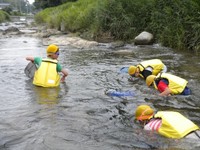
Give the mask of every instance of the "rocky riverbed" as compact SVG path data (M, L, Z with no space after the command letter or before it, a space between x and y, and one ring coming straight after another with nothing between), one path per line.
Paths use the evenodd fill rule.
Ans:
M36 37L41 38L43 45L48 45L53 43L58 45L61 46L71 46L80 49L95 49L101 47L113 49L125 46L125 43L122 41L116 41L108 43L100 43L96 41L86 40L82 38L75 33L64 33L55 29L50 29L44 26L39 26L34 24L34 22L30 22L28 23L24 21L21 21L17 22L12 22L2 23L0 26L0 38L7 38L13 36L18 36L23 35L32 36ZM139 43L142 45L148 45L148 44L152 45L153 35L147 32L143 32L135 38L135 42L130 45L133 45ZM119 54L122 54L122 50L120 50ZM127 50L123 52L123 53L127 54Z

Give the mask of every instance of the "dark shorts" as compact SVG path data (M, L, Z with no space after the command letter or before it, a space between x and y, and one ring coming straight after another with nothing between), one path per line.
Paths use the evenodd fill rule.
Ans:
M186 86L184 90L181 94L182 95L190 95L191 94L191 90Z

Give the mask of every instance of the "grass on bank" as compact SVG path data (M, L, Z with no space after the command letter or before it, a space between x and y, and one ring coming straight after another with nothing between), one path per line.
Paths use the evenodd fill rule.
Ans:
M9 14L2 10L0 10L0 23L5 22L5 21L10 20Z
M170 1L156 0L127 0L123 1L119 0L79 0L75 2L69 2L59 6L46 9L38 13L35 17L36 23L44 23L48 25L48 27L53 28L59 29L63 26L65 31L75 32L79 32L84 35L87 35L88 38L96 40L100 38L109 37L115 40L120 40L129 41L135 38L140 32L145 31L151 32L155 36L157 44L158 42L165 46L180 50L189 50L199 52L200 50L200 0L179 0L175 1L169 0Z

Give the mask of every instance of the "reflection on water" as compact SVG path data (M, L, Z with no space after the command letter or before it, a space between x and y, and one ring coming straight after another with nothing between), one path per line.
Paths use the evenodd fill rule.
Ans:
M35 98L39 104L57 104L59 101L59 97L60 87L52 88L46 88L34 86L33 90L34 92Z
M61 83L60 87L56 88L47 88L37 87L32 84L32 80L28 79L24 73L24 69L28 62L25 59L26 56L45 56L45 50L46 46L42 46L40 39L20 36L14 38L0 39L1 45L0 56L0 100L0 121L0 149L18 150L27 149L33 150L54 149L64 150L66 149L75 150L79 149L86 150L111 150L156 149L200 149L200 142L183 139L181 140L167 139L151 132L147 132L142 130L139 125L134 122L134 112L137 106L144 103L150 105L157 110L177 110L200 126L200 105L199 101L200 93L199 91L200 87L199 83L200 79L198 66L200 63L200 59L194 56L186 54L175 53L171 50L157 45L145 47L133 46L125 46L121 51L126 50L126 54L119 54L116 50L103 48L94 50L76 49L70 47L60 46L60 50L59 61L65 68L69 69L69 75L66 79L66 83ZM155 58L162 59L167 66L169 71L188 80L189 86L192 90L192 96L181 96L159 97L157 91L152 88L148 88L143 80L136 79L132 81L128 80L128 74L124 73L120 73L120 68L135 65L140 61ZM123 91L129 90L134 91L134 97L114 97L105 95L105 89L115 89Z
M31 96L35 102L37 102L39 104L49 104L47 105L54 104L58 104L59 102L62 98L62 97L66 95L68 91L68 86L65 81L63 84L62 82L60 86L52 88L46 88L38 86L33 85L32 82L33 79L29 79L29 77L26 81L26 85L25 83L27 89L31 91Z

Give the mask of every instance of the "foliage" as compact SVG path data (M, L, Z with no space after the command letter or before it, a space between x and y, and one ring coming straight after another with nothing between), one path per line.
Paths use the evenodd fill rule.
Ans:
M200 43L197 43L197 41L200 41L200 35L196 35L200 33L199 25L200 27L200 18L199 5L194 1L188 0L176 1L170 0L166 2L161 0L155 0L156 5L154 5L154 7L152 11L150 28L151 28L154 33L157 37L157 40L164 44L165 46L169 46L178 49L190 49L194 50L195 48L194 44L195 45L199 45Z
M35 21L40 24L45 23L46 23L48 27L54 28L58 28L58 30L61 22L60 17L61 15L59 14L64 12L62 11L66 9L70 6L67 5L71 5L69 3L66 5L61 5L57 7L52 7L39 12L36 16L35 14Z
M195 51L200 51L200 0L170 0L166 1L160 0L97 0L79 0L75 2L66 2L65 4L54 7L48 8L40 12L36 16L36 21L39 23L46 23L50 27L59 29L61 25L64 26L66 31L86 33L91 35L89 36L95 39L104 36L108 36L114 39L119 40L125 40L125 41L134 39L134 37L144 30L152 33L156 38L157 42L169 47L182 50L187 49Z
M49 27L60 28L61 23L65 26L66 30L73 31L75 31L80 30L88 27L93 19L91 16L91 12L93 9L93 3L95 3L95 1L91 0L83 1L85 0L80 0L76 3L71 2L63 5L57 6L59 7L54 7L48 8L38 13L35 17L36 22L40 23L44 23L45 21Z
M78 0L35 0L34 5L37 9L43 8L41 9L43 9L51 7L54 7L62 4L68 2L74 2Z
M80 0L76 3L69 3L71 4L69 8L65 10L64 10L62 14L60 14L62 17L62 22L67 30L71 31L75 31L79 30L82 31L86 29L92 24L93 18L92 12L94 11L94 6L96 2L93 0L86 0L88 1L82 0Z
M12 10L13 9L9 6L2 9L2 10L8 13L9 14L11 14Z
M10 20L10 18L9 14L4 11L0 10L0 23L6 21L6 20Z
M112 37L113 35L115 39L121 39L126 40L135 37L138 31L142 31L146 29L146 24L148 24L150 16L150 12L145 10L147 10L152 5L152 1L151 0L145 1L147 0L142 0L138 1L130 0L123 1L119 0L112 0L108 1L104 0L104 2L100 0L97 8L96 15L97 17L95 21L97 21L102 25L100 25L104 33L106 31L111 33Z

